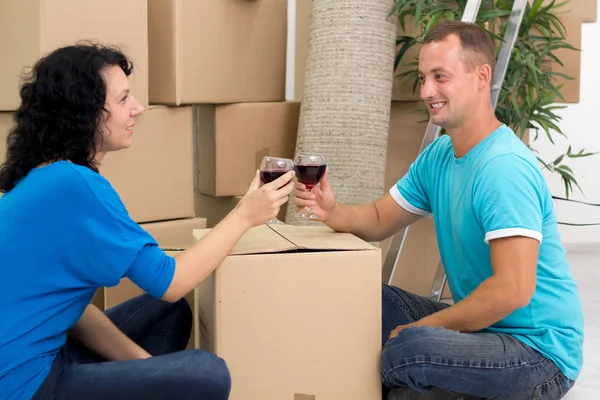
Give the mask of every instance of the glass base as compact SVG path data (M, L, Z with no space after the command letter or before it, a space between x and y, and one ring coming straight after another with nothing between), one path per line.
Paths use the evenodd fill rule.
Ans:
M300 213L303 218L314 220L318 220L320 218L319 216L312 213L310 208L308 207L306 207L302 210L304 211Z
M319 218L320 217L316 215L311 213L312 214L303 213L300 215L304 218L314 220L318 220Z
M285 224L285 223L276 218L272 219L265 223L267 224Z

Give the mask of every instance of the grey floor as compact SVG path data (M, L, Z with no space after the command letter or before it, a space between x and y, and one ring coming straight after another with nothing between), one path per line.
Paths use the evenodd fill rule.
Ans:
M600 264L600 244L592 246L574 246L568 247L568 258L571 265L572 272L578 284L583 306L585 322L584 331L584 367L576 384L563 399L570 400L596 400L600 398Z

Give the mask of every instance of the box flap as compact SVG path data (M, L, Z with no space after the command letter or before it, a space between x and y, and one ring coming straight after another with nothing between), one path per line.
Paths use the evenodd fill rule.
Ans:
M337 251L377 250L377 248L353 235L348 233L338 233L327 227L283 225L261 225L251 229L244 234L231 251L230 255L262 254L283 252L297 250L324 250ZM198 241L212 229L193 229L193 235ZM178 251L185 250L189 245L181 246L160 246L166 251Z
M237 243L231 251L230 255L258 254L263 253L271 253L282 252L292 250L296 250L297 246L276 232L271 229L266 225L260 225L247 231ZM194 230L194 237L199 240L208 233L211 229L202 229L198 230Z
M305 226L283 225L269 225L270 228L297 246L297 249L326 250L376 250L376 247L349 233L344 233L336 232L330 228L325 226Z

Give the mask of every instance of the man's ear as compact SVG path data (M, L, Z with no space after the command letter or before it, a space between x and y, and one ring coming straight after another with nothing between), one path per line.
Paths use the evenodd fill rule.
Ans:
M491 86L493 78L492 69L489 64L484 64L480 66L479 65L477 74L478 82L478 89L481 90L485 88L489 85Z

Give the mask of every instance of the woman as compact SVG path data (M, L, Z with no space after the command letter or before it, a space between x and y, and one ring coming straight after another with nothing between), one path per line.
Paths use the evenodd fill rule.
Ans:
M257 175L239 205L197 244L173 258L162 252L153 238L131 220L118 195L96 169L106 153L127 148L132 144L135 119L144 109L131 93L128 80L132 67L125 55L114 49L93 45L79 45L58 49L38 62L20 91L22 102L15 116L16 123L7 140L7 159L0 169L0 191L5 194L0 200L0 302L2 309L0 332L0 391L3 399L205 399L227 399L230 391L230 376L225 362L214 355L200 350L184 350L189 339L191 324L191 309L183 297L212 273L246 231L275 217L293 189L292 172L263 187ZM89 303L97 287L116 285L122 277L128 277L147 293L103 313Z

